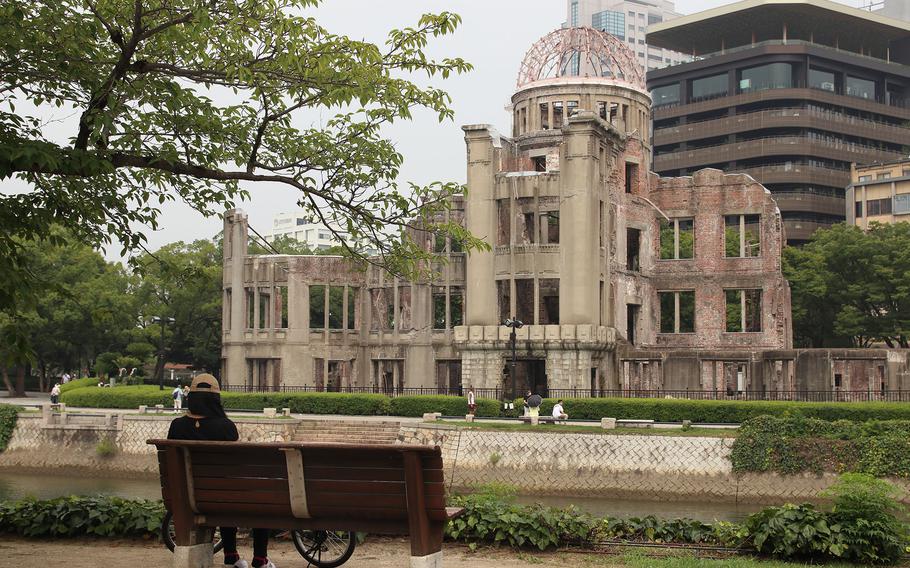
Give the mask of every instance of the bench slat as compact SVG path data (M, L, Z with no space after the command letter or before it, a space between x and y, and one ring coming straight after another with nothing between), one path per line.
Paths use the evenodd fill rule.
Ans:
M289 518L294 518L289 503L285 504L261 503L235 503L213 502L197 501L196 504L200 514L207 514L218 513L244 515L259 516L281 516Z
M277 491L248 491L202 490L196 489L195 495L197 502L247 503L252 504L260 503L285 505L289 505L289 496L286 486L283 492Z
M347 480L370 481L393 481L404 482L404 469L377 469L339 468L333 467L305 465L305 472L307 481L314 480L325 480L330 481ZM444 483L444 474L442 470L428 470L424 477L425 481L440 483Z
M287 492L288 484L286 479L272 479L208 477L194 476L194 485L197 490L260 491L283 491Z
M274 451L257 451L245 450L242 452L219 452L191 450L190 455L194 465L223 465L232 466L239 463L262 465L271 465L276 466L285 464L284 456Z
M368 532L372 534L395 535L407 534L408 525L406 520L398 519L380 519L334 518L328 517L316 519L302 519L240 515L210 514L200 520L200 526L214 527L223 526L255 526L263 528L284 530L295 529L344 530Z
M403 494L398 495L323 493L308 493L308 504L309 508L318 507L328 507L336 509L347 509L350 514L355 514L359 510L366 508L383 508L407 510L407 497ZM445 509L445 497L440 495L426 496L425 500L427 508Z
M228 479L233 478L255 478L278 479L287 479L287 472L285 463L279 466L275 465L240 464L236 464L229 468L223 466L209 465L202 465L194 463L192 466L194 477L219 477Z
M328 493L349 493L372 494L405 494L404 484L400 482L362 481L327 480L308 480L306 482L307 491L315 493L323 492ZM428 495L445 495L445 487L443 483L425 483L425 490Z
M374 508L360 508L355 511L349 508L317 506L309 506L313 519L317 519L323 517L344 518L348 517L353 518L378 519L407 519L408 513L406 509ZM431 509L427 511L429 519L434 520L443 521L447 519L446 513L446 509Z

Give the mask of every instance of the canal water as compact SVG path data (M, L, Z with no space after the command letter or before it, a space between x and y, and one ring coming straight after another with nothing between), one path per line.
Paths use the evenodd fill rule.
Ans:
M583 496L578 497L556 496L534 496L523 495L518 497L520 503L536 503L556 507L564 507L571 505L597 516L607 516L624 518L649 515L667 518L687 517L708 522L741 520L751 513L761 509L762 505L699 501L663 501L629 500ZM0 500L13 500L29 497L43 499L69 495L110 495L135 499L161 499L160 488L156 479L141 478L135 479L97 478L74 476L40 475L5 472L0 472Z

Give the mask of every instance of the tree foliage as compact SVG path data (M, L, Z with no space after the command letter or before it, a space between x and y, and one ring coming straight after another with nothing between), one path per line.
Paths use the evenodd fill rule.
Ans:
M879 341L893 348L908 348L910 335L910 223L899 223L892 225L873 224L866 233L859 228L841 224L826 230L817 231L810 242L801 248L787 248L784 252L784 272L791 284L794 330L798 342L811 347L832 347L848 345L865 347Z
M299 205L343 241L346 253L357 256L370 249L380 252L377 262L395 273L413 274L434 255L408 237L410 224L445 209L461 187L452 183L400 186L397 180L403 157L382 133L387 125L411 118L415 109L428 109L441 121L453 118L449 95L436 87L419 85L414 78L444 79L472 68L460 58L432 59L425 51L431 39L453 33L462 20L453 13L424 14L414 26L391 30L382 46L331 33L305 14L323 2L317 0L9 0L0 4L0 180L16 177L28 184L25 193L0 193L0 311L23 312L36 300L40 282L27 270L28 256L22 242L49 239L53 225L62 223L78 241L95 247L120 242L126 252L144 247L143 227L157 228L161 203L181 200L207 216L233 206L251 184L280 184L298 190ZM451 234L468 249L482 244L452 222L435 227ZM322 126L303 126L306 112L321 111L331 116ZM24 335L7 325L7 343L27 352ZM57 107L73 119L47 120L48 109Z

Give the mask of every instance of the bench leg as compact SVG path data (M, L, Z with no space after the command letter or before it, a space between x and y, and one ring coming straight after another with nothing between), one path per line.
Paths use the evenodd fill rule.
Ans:
M425 556L411 556L410 561L410 568L442 568L442 551L441 551Z
M188 546L175 546L173 557L174 561L173 568L212 568L214 565L213 554L213 543L210 541L199 544Z

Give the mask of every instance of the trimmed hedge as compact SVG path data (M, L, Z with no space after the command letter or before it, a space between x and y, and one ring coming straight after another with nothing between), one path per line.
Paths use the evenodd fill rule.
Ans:
M0 404L0 453L4 450L12 436L18 417L19 408L11 405Z
M438 395L424 395L422 396L405 396L392 398L390 402L390 414L394 416L411 417L420 417L426 413L439 412L446 416L465 416L468 411L467 397L461 397ZM500 416L500 403L494 399L476 398L476 415L481 417Z
M588 398L584 399L564 399L564 408L571 418L599 420L604 417L623 419L648 419L660 422L676 422L687 420L697 423L741 423L749 419L765 415L778 416L798 414L808 418L815 418L828 421L844 420L856 422L875 420L910 420L910 404L874 402L846 403L785 402L771 401L721 401L707 400ZM549 415L557 399L545 399L540 410L541 415ZM515 403L518 410L523 402L519 398Z
M221 398L226 409L237 409L260 410L267 407L282 408L290 408L294 413L357 415L385 415L389 413L389 398L383 395L372 394L308 393L238 393L224 392ZM172 388L167 388L162 391L157 386L144 385L112 388L86 387L72 390L61 395L61 401L74 407L133 409L141 405L152 406L159 404L169 406L173 405Z
M60 385L60 389L61 395L66 392L74 389L88 387L97 387L99 380L98 378L88 377L89 378L76 379Z

